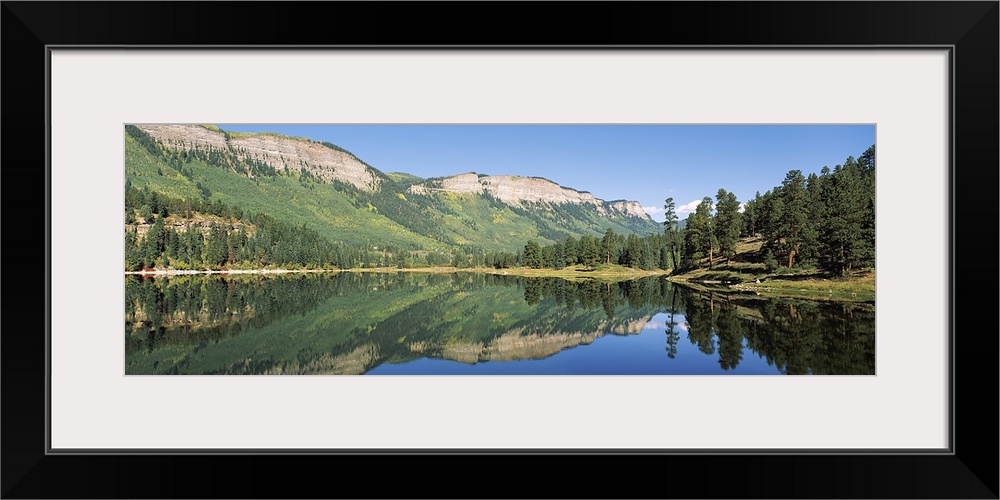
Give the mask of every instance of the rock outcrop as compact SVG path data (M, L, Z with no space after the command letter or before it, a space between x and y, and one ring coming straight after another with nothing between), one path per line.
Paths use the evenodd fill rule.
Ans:
M542 332L530 332L520 329L510 331L487 343L479 342L436 344L425 342L414 342L407 344L410 351L433 357L446 359L468 364L490 361L502 361L540 359L573 347L590 344L607 333L619 335L632 335L641 333L651 316L632 320L620 325L601 324L595 332L567 332L556 329Z
M638 201L617 200L613 201L607 202L608 207L612 210L619 212L627 216L643 218L644 219L649 219L648 215Z
M592 205L599 214L608 216L615 215L637 217L647 220L651 220L637 201L618 200L613 202L606 202L595 197L590 192L583 192L564 187L544 178L501 175L492 176L473 173L465 173L445 178L433 179L410 186L407 191L412 194L425 195L442 192L462 194L486 194L512 206L523 207L525 203L572 204L583 204Z
M168 147L188 150L195 147L229 152L242 159L253 159L264 162L277 170L306 170L311 174L327 182L335 180L343 181L363 190L375 192L379 187L383 178L352 154L306 139L293 138L269 133L243 134L227 134L223 131L199 125L144 124L136 126Z
M294 138L272 133L243 133L225 132L212 126L165 124L139 124L139 128L167 147L183 150L193 149L225 151L243 160L261 161L279 171L288 170L305 171L326 182L341 181L366 191L378 191L385 176L350 153L337 147L303 138ZM591 193L564 187L544 178L503 175L480 175L473 172L448 177L428 180L410 186L406 193L424 195L441 192L467 194L488 195L512 206L521 207L533 203L591 205L598 214L609 217L635 217L648 221L652 221L638 202L622 200L607 202L597 198Z

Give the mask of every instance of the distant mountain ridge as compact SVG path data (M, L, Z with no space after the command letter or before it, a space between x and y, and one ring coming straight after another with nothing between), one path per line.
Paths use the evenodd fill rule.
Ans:
M631 233L643 236L662 232L662 226L652 220L635 200L604 201L587 192L561 186L545 178L467 173L427 180L402 172L384 173L342 147L330 143L266 132L250 133L224 131L212 125L137 124L137 137L126 136L126 176L133 187L150 189L178 199L216 200L250 213L266 213L291 224L311 226L332 241L381 246L394 245L412 250L443 250L469 245L482 249L515 251L532 239L545 244L585 235L601 237L608 228L621 235Z
M137 126L166 146L187 150L195 147L228 150L239 158L260 160L278 170L305 170L325 181L339 180L366 191L377 191L389 176L370 166L351 153L335 145L272 133L233 133L208 125L148 124ZM593 205L599 214L636 217L652 221L637 201L621 200L609 202L596 198L591 193L561 186L545 178L504 175L487 175L470 172L447 177L427 180L411 185L405 192L424 195L437 192L447 192L473 194L488 194L512 206L523 207L525 202L558 204L568 203ZM401 172L401 176L417 177Z
M561 186L545 178L502 175L487 175L471 172L443 178L434 179L411 185L406 191L411 194L425 195L444 192L471 194L486 194L513 206L521 207L528 203L538 203L561 204L568 203L593 205L598 214L609 216L636 217L651 220L637 201L618 200L609 202L596 198L591 193Z
M257 159L279 170L307 170L313 175L327 181L336 179L367 191L375 191L387 177L381 172L369 166L349 152L333 145L312 141L306 138L295 138L273 133L236 133L224 131L216 127L203 125L136 125L142 130L166 146L187 150L195 147L228 150L242 160Z

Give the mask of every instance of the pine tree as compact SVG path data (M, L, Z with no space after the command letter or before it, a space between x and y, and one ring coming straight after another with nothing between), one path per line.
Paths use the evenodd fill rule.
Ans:
M151 268L156 266L156 262L164 251L165 227L163 217L157 217L155 221L146 232L141 245L140 255L144 265Z
M139 270L142 266L142 264L139 247L137 243L137 235L135 229L128 229L125 234L125 266L127 271L134 271Z
M824 193L822 206L826 208L826 216L821 219L820 236L823 256L822 261L826 267L840 274L848 274L854 268L866 260L870 245L866 229L870 214L869 207L870 193L861 166L852 158L848 158L844 166L835 168L834 172L828 175L828 187Z
M759 191L757 191L753 200L748 201L745 205L741 218L742 234L748 237L755 237L759 231L760 227L760 220L761 201L762 197Z
M542 254L542 250L539 244L533 240L527 242L524 248L524 263L526 267L537 269L543 267Z
M630 267L637 268L642 266L644 255L643 246L639 238L634 233L630 233L627 238L625 246L625 253L627 261L624 264Z
M664 209L665 213L665 218L666 246L667 252L673 259L673 267L677 268L680 261L680 249L681 243L678 225L678 217L675 211L675 203L673 197L668 197L665 201ZM665 269L664 265L670 266L661 261L661 266Z
M139 209L139 217L144 221L142 222L148 224L152 216L153 212L151 208L148 204L142 204Z
M226 263L227 255L227 235L224 227L217 222L213 222L210 228L208 240L206 243L206 250L205 257L208 264L212 266L222 266Z
M563 245L566 264L572 266L580 262L579 257L579 245L576 239L572 235L568 235Z
M783 241L783 246L787 256L788 267L793 267L796 255L800 252L802 244L808 231L807 225L809 221L809 206L808 199L805 189L805 179L800 170L792 170L787 174L782 186L780 195L783 207L778 234L779 238Z
M739 210L740 204L734 194L720 188L716 196L717 202L715 224L713 228L713 232L718 244L720 255L727 259L727 264L731 263L731 259L736 253L736 247L739 241L741 223Z
M605 233L602 240L601 247L602 255L606 264L611 264L612 256L613 254L617 255L616 246L616 235L612 229L608 228Z
M686 227L684 233L685 259L693 264L707 256L709 260L709 267L711 268L712 253L714 245L714 236L712 230L711 220L712 200L706 196L698 205L695 211L688 215Z

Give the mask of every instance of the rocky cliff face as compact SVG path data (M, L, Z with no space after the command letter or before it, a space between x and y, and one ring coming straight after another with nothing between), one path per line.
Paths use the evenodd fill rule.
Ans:
M621 200L612 202L607 202L594 197L591 193L578 191L560 186L553 182L542 178L499 175L495 176L481 175L474 173L467 173L440 179L434 179L410 186L407 191L412 194L425 195L440 192L446 192L464 194L488 194L512 206L524 206L524 203L537 203L562 204L567 203L592 205L602 215L622 215L651 220L638 202Z
M481 342L443 344L439 345L425 342L415 342L408 344L408 348L413 352L469 364L474 364L487 361L504 361L534 359L539 359L553 355L563 350L581 345L587 345L608 332L621 335L640 334L651 317L637 318L615 328L603 323L595 332L566 332L557 330L541 332L527 332L523 329L512 330L485 344Z
M637 217L651 220L638 201L617 200L615 201L607 202L610 209L621 213L627 216Z
M268 133L245 134L241 133L227 133L214 128L200 125L145 124L136 126L168 147L183 150L196 148L226 151L242 159L261 161L280 171L285 170L307 171L314 176L327 182L338 180L367 191L378 191L384 176L351 154L308 139L294 138ZM512 206L523 207L526 203L571 204L591 205L599 214L610 217L627 216L651 221L638 202L622 200L609 202L596 198L590 193L563 187L543 178L502 175L491 176L466 173L449 177L429 180L410 186L406 192L421 195L442 192L490 195Z
M157 125L136 125L142 130L166 146L186 150L196 147L228 151L243 159L255 159L266 163L277 170L305 170L326 181L340 180L367 191L376 191L381 183L381 177L351 154L333 149L321 143L270 134L239 134L228 138L224 132L197 125Z

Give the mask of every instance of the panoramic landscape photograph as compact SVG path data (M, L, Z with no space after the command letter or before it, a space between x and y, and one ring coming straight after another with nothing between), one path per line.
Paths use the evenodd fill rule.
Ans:
M566 124L486 125L152 124L124 125L124 374L137 375L875 375L876 152L875 125L666 125Z

